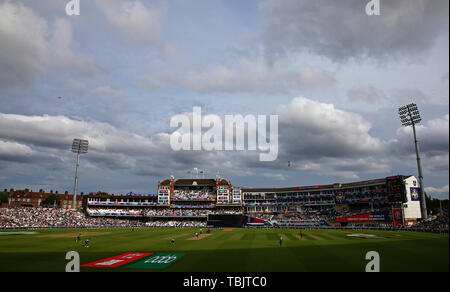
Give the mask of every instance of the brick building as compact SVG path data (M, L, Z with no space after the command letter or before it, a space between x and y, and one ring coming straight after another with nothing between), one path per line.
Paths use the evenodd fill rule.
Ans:
M4 191L8 196L10 202L5 206L10 208L25 207L39 207L42 201L51 195L55 195L60 199L61 203L61 208L68 209L72 209L73 201L73 194L69 194L67 191L63 194L56 191L51 190L50 192L46 192L42 189L38 192L34 192L28 189L22 190L18 190L10 189L9 192L6 188ZM76 209L81 209L82 205L83 193L77 195L76 202Z

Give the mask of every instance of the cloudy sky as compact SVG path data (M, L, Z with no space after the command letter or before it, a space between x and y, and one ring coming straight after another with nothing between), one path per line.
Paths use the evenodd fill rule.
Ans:
M417 174L412 129L401 127L397 112L397 108L414 101L419 107L423 120L417 129L427 191L434 197L449 198L449 0L381 0L381 16L368 16L365 12L366 0L199 0L191 1L81 0L81 16L68 16L65 12L66 0L0 0L0 188L24 188L69 191L73 189L76 156L70 152L72 138L89 139L89 153L81 158L79 191L90 191L156 193L157 181L166 179L172 172L177 178L188 177L187 171L195 167L207 170L210 177L220 174L237 186L256 187L281 187L348 182L400 174ZM257 151L172 151L169 136L177 129L169 127L171 117L181 114L190 115L197 105L204 115L279 115L279 143L278 160L260 163Z

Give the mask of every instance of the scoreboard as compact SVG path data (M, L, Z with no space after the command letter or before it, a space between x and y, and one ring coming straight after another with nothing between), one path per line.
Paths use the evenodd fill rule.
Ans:
M159 191L158 189L158 204L163 205L169 205L170 203L170 197L169 190L164 189L160 189Z
M386 183L388 195L388 198L389 202L393 203L398 202L406 202L407 200L406 195L406 191L404 183L403 177L399 176L394 176L390 177L386 177Z
M229 197L229 190L227 189L220 189L218 190L217 191L217 203L220 204L228 204L230 200Z
M232 196L232 203L235 204L241 204L242 202L242 200L241 189L233 189Z
M208 214L207 222L208 226L219 227L230 227L239 228L243 227L244 223L245 223L244 218L246 218L242 215L220 214L210 214L209 216Z

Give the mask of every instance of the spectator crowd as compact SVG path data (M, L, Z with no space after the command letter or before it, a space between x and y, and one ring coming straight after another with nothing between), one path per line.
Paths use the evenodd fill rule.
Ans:
M423 220L413 225L412 228L419 228L427 230L443 231L447 231L448 233L449 227L449 218L448 213L444 213L439 215L430 217L428 220Z
M143 210L135 209L88 209L88 215L100 215L98 216L87 216L80 212L75 210L52 208L0 208L0 229L13 228L56 228L61 227L76 228L99 227L146 227L150 226L173 227L206 227L206 221L180 220L160 220L144 222L135 219L115 218L102 217L107 213L112 214L136 214L141 217ZM171 217L191 216L193 217L204 216L211 214L211 210L181 210L166 209L162 210L146 210L144 214L150 217L154 216ZM238 214L238 211L230 211L218 210L217 214Z
M101 208L88 208L87 213L91 216L119 216L150 217L183 216L206 216L210 214L242 214L242 211L236 210L228 210L220 209L216 210L194 209L167 209L169 208L161 209L149 209L145 210L139 209L113 208L109 209Z
M146 223L145 222L145 226L150 227L161 227L168 228L166 227L181 228L189 228L194 227L196 228L207 227L207 225L206 221L165 221L159 220L161 221L150 221Z
M88 215L100 214L100 217L92 216L87 216L80 212L75 210L52 208L0 208L0 229L11 228L54 228L65 227L69 228L110 227L206 227L206 221L190 220L174 220L170 217L186 217L190 216L195 217L205 216L209 214L243 214L240 210L225 209L211 210L155 209L142 210L140 209L88 209ZM340 212L290 212L287 214L252 214L253 217L265 220L275 227L320 226L332 221L336 218L355 215L363 212L352 212L345 210ZM449 226L449 221L448 212L437 216L432 216L427 220L423 220L411 226L404 228L432 231L448 232ZM105 213L116 213L123 212L122 214L136 214L141 217L143 213L146 217L167 217L168 220L157 219L153 221L119 218L111 218L103 217ZM376 227L388 228L392 227L390 222L386 223L379 222Z
M177 200L215 200L216 195L207 191L193 191L195 190L185 191L175 190L172 199Z
M88 217L78 211L72 210L52 208L0 208L0 228L36 228L59 227L81 228L90 227L130 227L143 225L143 223L133 220Z

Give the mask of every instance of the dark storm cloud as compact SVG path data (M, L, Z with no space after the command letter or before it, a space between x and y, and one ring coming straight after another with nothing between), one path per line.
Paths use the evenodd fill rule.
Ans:
M67 19L59 18L50 21L44 18L28 6L20 2L6 1L0 1L0 69L0 88L12 87L29 86L36 82L37 78L49 73L49 70L56 70L65 74L80 76L89 76L98 70L97 66L91 58L74 52L71 47L73 39L71 23Z
M419 142L419 148L423 161L423 166L429 173L440 172L444 171L448 172L449 168L449 116L447 113L444 117L425 122L422 124L417 125L417 138ZM399 159L403 159L415 163L415 153L413 132L411 127L402 127L397 132L397 137L388 143L388 149L391 154Z
M410 56L424 51L432 47L436 39L443 33L448 34L448 20L449 2L445 0L412 0L381 1L381 16L368 16L365 11L366 4L370 1L360 0L319 0L315 1L303 0L267 0L260 3L260 8L266 19L264 31L264 35L267 54L271 57L291 51L306 51L328 57L336 61L345 61L352 58L368 57L377 59L387 57Z
M16 187L32 183L39 187L48 175L57 178L48 183L50 188L70 186L73 182L75 155L69 151L73 138L84 138L90 141L89 154L82 157L85 190L146 188L173 173L178 177L190 176L185 172L194 167L207 169L209 178L218 172L245 185L274 184L279 180L288 185L303 180L307 185L311 179L322 182L338 177L347 179L372 178L399 169L408 173L416 168L411 134L395 131L399 126L395 108L383 116L375 109L382 100L392 108L392 102L405 103L413 95L422 103L434 103L433 95L448 96L448 69L447 65L448 45L441 39L433 45L443 31L448 35L448 1L398 0L382 0L382 17L368 17L364 11L366 0L333 1L329 0L262 0L260 16L256 10L227 12L220 8L210 12L220 1L193 1L182 6L171 4L156 6L142 0L110 1L106 0L82 1L82 16L69 18L64 13L65 0L0 0L0 155L1 181ZM275 113L280 115L278 161L261 164L257 151L208 152L204 151L172 151L169 144L169 116L190 111L197 104L207 113ZM424 130L418 129L425 170L445 173L432 185L439 188L448 184L448 135L431 133L428 129L445 129L444 125L432 127L424 121ZM414 67L407 66L404 58L383 59L387 56L419 56L410 63L422 63ZM225 58L227 47L246 48L234 56ZM427 110L427 122L448 112ZM354 57L364 60L368 57L387 62L345 62ZM290 99L300 94L323 102L308 99ZM354 106L346 99L368 103ZM211 20L221 24L212 26ZM269 63L264 54L271 58Z
M150 137L146 137L122 130L108 124L95 121L74 120L63 116L32 116L0 114L0 137L3 141L0 145L0 159L10 161L32 163L41 163L43 158L51 159L58 156L68 160L72 155L70 151L71 144L74 137L81 138L89 140L89 154L83 157L94 168L104 168L112 170L127 170L131 173L142 175L161 175L173 171L184 172L195 164L199 166L208 165L218 169L222 166L226 166L226 159L222 153L195 151L173 151L170 146L168 133L159 133ZM39 149L38 153L33 148Z
M388 162L374 159L384 150L384 141L370 135L371 124L360 115L355 113L338 109L333 105L314 101L306 98L300 97L292 100L290 104L282 105L273 112L279 116L279 153L277 161L270 164L259 162L254 155L243 155L242 160L251 168L262 168L284 170L292 169L308 173L318 173L335 177L358 178L359 173L381 173L389 170ZM292 166L288 166L289 160Z
M332 104L319 103L305 98L296 98L288 105L281 105L276 112L280 117L280 139L285 147L284 152L289 155L294 159L329 157L341 158L354 157L379 153L383 146L380 140L371 136L369 132L371 128L370 123L361 116L357 114L335 108Z
M395 138L389 141L372 136L372 125L364 118L358 114L336 108L331 104L320 103L304 98L296 98L288 105L282 105L275 112L279 117L280 128L279 139L279 155L276 162L269 164L258 162L256 155L244 155L240 158L251 168L256 168L286 170L293 169L307 173L314 173L337 177L358 179L362 174L382 174L390 173L394 169L403 169L405 165L415 166L415 154L411 128L399 128ZM444 117L428 121L417 129L424 169L430 173L448 171L449 140L448 115ZM289 160L292 166L288 166Z
M178 177L187 177L186 171L194 166L208 170L210 174L229 172L235 175L254 176L285 180L283 174L275 172L293 170L305 173L347 179L359 179L361 175L390 174L392 166L406 159L413 164L414 159L410 159L411 153L411 136L407 128L400 128L395 139L385 141L371 135L371 124L359 114L339 109L333 105L319 102L304 98L295 98L290 104L282 105L273 112L279 116L279 155L276 161L266 163L258 161L259 153L255 151L173 151L170 146L170 133L160 133L147 137L122 130L108 124L95 121L74 120L63 116L29 116L0 114L0 160L49 167L62 167L72 164L73 156L69 149L73 136L90 140L89 154L83 157L86 167L91 169L116 171L125 170L128 176L136 175L160 177L165 177L172 172ZM417 129L426 170L448 170L448 114L443 118L429 121ZM291 168L287 164L288 160L292 163Z
M35 149L27 145L10 141L0 140L0 161L13 162L24 164L30 164L39 165L44 168L49 169L64 169L64 159L58 155L53 151L43 151L40 149Z

